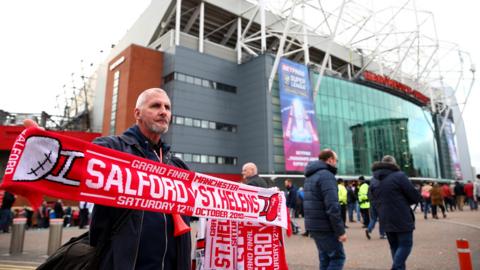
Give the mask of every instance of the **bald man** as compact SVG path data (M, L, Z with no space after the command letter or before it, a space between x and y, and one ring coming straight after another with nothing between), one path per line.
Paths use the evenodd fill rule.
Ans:
M99 269L169 269L174 270L178 269L187 270L191 269L190 260L191 245L190 232L174 238L174 223L171 215L157 212L134 210L95 205L92 215L90 230L90 245L99 246L103 241L107 241L107 247L101 258ZM185 163L170 153L170 147L163 142L161 138L168 130L171 119L171 102L166 92L159 88L153 88L143 91L138 97L134 111L136 124L125 131L122 135L97 138L93 143L113 149L181 168L188 169ZM189 217L183 217L184 221L189 224Z
M244 164L242 168L242 174L244 181L247 185L255 186L264 188L268 188L268 184L266 180L260 177L259 178L257 166L253 163L251 162L247 162L249 163Z

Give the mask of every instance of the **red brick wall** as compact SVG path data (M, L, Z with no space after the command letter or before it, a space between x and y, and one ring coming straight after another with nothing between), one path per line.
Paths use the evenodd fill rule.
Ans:
M137 97L142 91L150 88L162 86L163 58L163 53L133 44L123 51L109 63L108 70L105 97L103 127L102 134L106 135L109 134L112 105L113 83L115 71L119 70L120 72L116 119L115 134L120 134L126 129L135 123L134 114L134 110ZM123 56L125 60L111 71L110 66Z

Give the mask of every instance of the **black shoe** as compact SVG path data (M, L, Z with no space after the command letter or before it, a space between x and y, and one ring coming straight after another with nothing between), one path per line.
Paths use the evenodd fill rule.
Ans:
M368 240L372 239L371 238L370 233L368 230L369 229L365 230L365 233Z
M368 228L368 226L364 225L363 224L362 228Z
M307 231L301 234L301 235L305 237L308 237L309 236L309 232Z
M382 235L381 234L380 239L386 239L388 238L384 235Z
M346 229L350 227L346 226L348 225L344 225L344 229L345 227Z

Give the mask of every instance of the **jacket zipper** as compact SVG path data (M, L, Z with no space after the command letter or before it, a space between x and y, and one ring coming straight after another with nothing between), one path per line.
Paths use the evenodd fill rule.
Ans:
M142 211L141 221L140 226L140 231L139 236L137 242L137 246L135 255L134 260L134 262L132 270L134 270L136 265L136 263L138 256L139 247L140 241L143 225L144 215L144 211Z
M164 253L162 259L162 270L164 269L164 265L165 257L167 252L168 244L167 227L167 223L166 216L163 212L164 224L165 232L164 237L165 235L165 248ZM160 152L158 155L157 153L154 149L153 152L157 158L159 162L163 164L163 155L162 150L160 147Z
M162 270L164 269L164 262L167 251L168 245L167 227L167 223L166 216L167 215L163 214L164 219L165 235L165 249L164 254L162 260Z

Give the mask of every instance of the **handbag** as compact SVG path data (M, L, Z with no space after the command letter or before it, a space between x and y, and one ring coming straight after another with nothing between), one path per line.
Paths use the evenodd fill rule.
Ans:
M37 268L37 270L62 270L66 269L71 270L91 270L99 268L100 259L102 254L104 254L112 236L116 234L124 223L131 210L126 210L120 217L113 226L112 232L109 236L105 236L104 241L100 241L96 247L90 245L89 240L89 233L88 231L76 237L72 238L58 249L50 256L48 257L46 261Z

